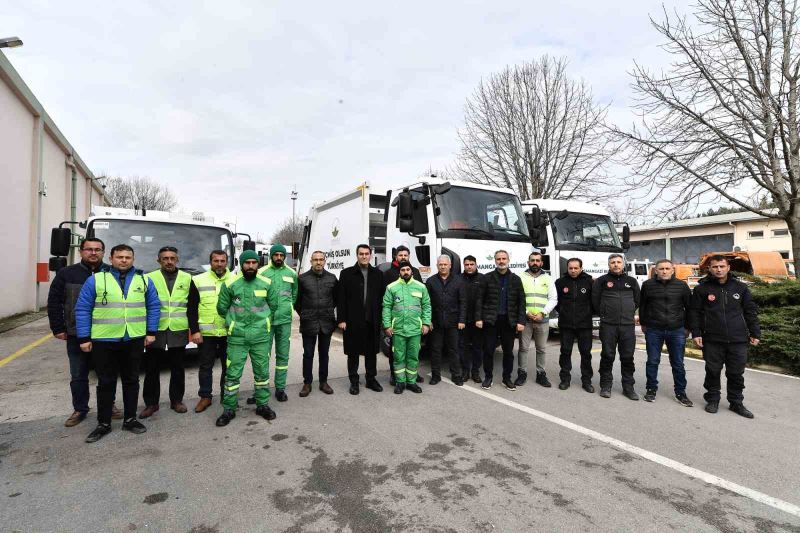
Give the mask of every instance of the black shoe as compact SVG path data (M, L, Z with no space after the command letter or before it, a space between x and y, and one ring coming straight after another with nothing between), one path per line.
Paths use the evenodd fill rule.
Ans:
M475 370L471 372L471 377L472 381L478 384L482 383L482 381L480 375L480 371L476 370Z
M527 377L527 372L523 370L518 370L518 374L517 378L514 382L515 386L522 386L526 383Z
M395 385L394 392L396 394L402 394L405 388L405 384L403 383L398 383Z
M510 391L516 391L516 388L514 384L509 377L505 378L503 378L502 382L506 389Z
M463 386L464 382L461 376L454 376L456 377L452 377L451 379L454 384L458 386Z
M390 374L389 385L392 386L396 386L397 384L395 376L393 370Z
M122 430L131 432L135 434L141 434L146 432L147 428L135 418L131 418L124 421L122 425Z
M606 388L602 388L602 386L599 395L600 397L605 398L610 398L611 396L611 390Z
M349 393L352 395L358 395L360 391L359 388L359 384L357 383L352 383L349 389Z
M492 385L492 378L490 377L486 377L483 381L481 385L482 389L490 389Z
M551 384L547 377L545 372L538 372L536 378L536 383L537 383L546 388L550 388Z
M705 411L709 413L714 414L718 412L719 402L717 401L709 401L705 407Z
M108 434L112 431L110 424L101 423L86 437L85 442L88 443L92 443L96 442Z
M236 414L234 410L224 410L222 414L217 418L216 422L216 426L219 427L227 426L231 420L235 418Z
M276 389L275 392L275 397L277 401L281 402L285 402L289 399L284 389Z
M366 388L367 388L376 392L382 392L383 390L382 386L380 384L376 379L372 378L373 379L368 379L366 382Z
M647 402L654 402L656 399L656 391L652 389L648 389L645 394L643 399Z
M564 381L562 380L559 384L558 388L561 390L567 390L570 386L570 381Z
M754 414L750 411L741 403L732 403L729 407L730 410L743 417L750 419L754 419Z
M680 393L682 394L676 394L675 399L677 402L684 406L689 407L693 407L693 402L687 397L685 393Z
M255 397L253 396L249 397L248 397L246 401L246 404L250 405L254 405L256 402Z
M430 379L429 382L430 385L435 385L441 382L441 378L439 375L435 374L433 374Z
M276 417L276 413L267 405L257 406L255 413L260 416L268 420L274 420Z
M585 383L583 384L582 385L582 389L588 393L593 393L596 391L591 383Z
M631 389L624 389L623 391L623 395L625 396L629 399L634 401L638 401L640 398L633 388L629 388Z
M417 374L416 381L416 383L422 383L424 382L424 378L421 375ZM421 388L420 391L421 393Z
M422 391L421 387L417 384L415 383L411 383L413 384L406 384L406 389L410 390L411 392L418 393L422 393Z

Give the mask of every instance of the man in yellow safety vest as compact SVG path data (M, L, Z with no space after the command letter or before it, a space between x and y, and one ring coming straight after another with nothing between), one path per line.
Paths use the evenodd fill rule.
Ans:
M526 319L525 329L521 332L518 354L518 375L514 385L519 386L524 384L527 378L527 357L531 342L534 341L536 354L536 382L544 387L552 387L545 373L545 352L549 331L549 313L558 305L558 298L554 283L549 274L542 270L543 260L541 252L535 250L529 254L528 263L529 268L520 275L525 295Z

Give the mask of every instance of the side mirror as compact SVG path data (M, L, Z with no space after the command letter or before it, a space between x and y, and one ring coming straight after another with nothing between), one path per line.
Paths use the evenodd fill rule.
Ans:
M57 273L59 270L67 266L67 261L66 257L50 257L49 260L48 267L49 271Z
M628 243L629 245L630 239L630 229L628 225L626 224L623 228L623 233L622 237L623 243Z
M442 195L448 192L452 187L451 183L449 182L445 182L445 183L431 187L432 191L436 194L438 195Z
M397 228L402 232L406 233L413 232L414 228L413 215L413 201L410 192L401 192L397 198Z
M532 211L526 215L526 220L528 224L529 228L539 228L542 224L542 219L541 212L538 206L532 206Z
M244 240L243 243L243 250L251 250L255 251L256 247L256 245L255 241L249 240Z
M541 231L539 227L535 226L533 227L529 227L529 231L531 243L534 246L539 246L540 242L541 235Z
M292 259L295 264L297 264L297 259L299 258L300 252L300 242L295 241L293 242L292 243Z
M68 228L53 228L51 234L50 253L54 256L65 256L69 255L72 238L71 230Z
M429 267L431 263L430 250L430 246L424 245L420 246L415 246L415 253L420 265Z

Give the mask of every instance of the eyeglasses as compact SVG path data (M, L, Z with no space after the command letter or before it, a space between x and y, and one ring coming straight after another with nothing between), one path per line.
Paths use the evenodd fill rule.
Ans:
M100 253L104 251L104 249L102 248L82 248L81 251L85 251L91 253Z

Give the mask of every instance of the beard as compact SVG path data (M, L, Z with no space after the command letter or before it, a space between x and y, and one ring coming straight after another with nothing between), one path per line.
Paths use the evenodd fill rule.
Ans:
M243 270L243 276L246 280L251 281L255 278L257 274L257 270Z
M531 266L529 267L532 273L538 273L541 269L541 267L539 266Z

